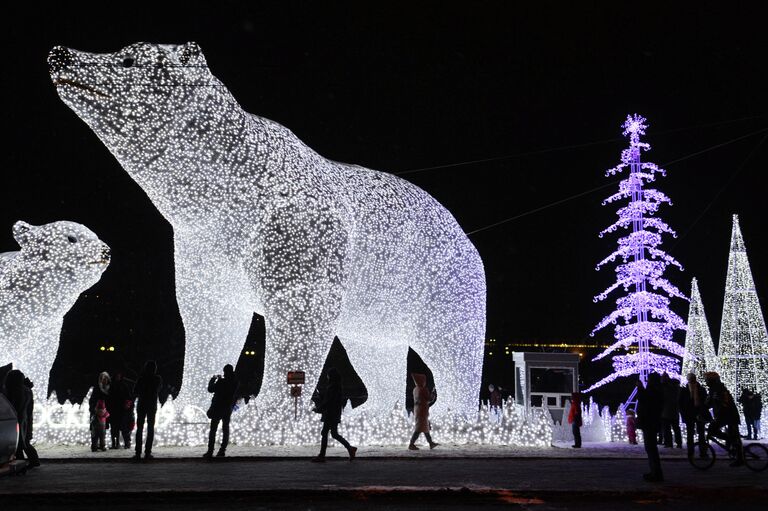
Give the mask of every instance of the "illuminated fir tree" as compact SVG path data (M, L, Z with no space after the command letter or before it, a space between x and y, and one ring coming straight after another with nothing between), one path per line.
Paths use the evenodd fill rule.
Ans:
M759 392L765 397L768 390L768 336L750 267L737 215L734 214L721 329L718 349L721 371L721 379L735 396L745 387L749 387Z
M615 325L615 342L593 360L597 360L621 349L626 353L612 357L614 372L599 381L586 391L592 390L621 377L637 375L645 382L650 372L668 373L679 379L679 360L673 356L682 357L685 350L672 339L675 330L685 330L685 323L670 307L670 297L686 298L679 289L663 277L668 266L683 267L674 258L659 248L664 235L676 235L669 225L655 216L663 203L671 204L671 200L661 191L644 186L656 180L657 173L664 176L666 172L655 164L641 161L641 152L649 150L650 145L640 140L646 130L645 118L636 114L628 117L623 125L623 135L629 138L630 146L622 151L620 164L606 172L606 176L613 176L626 171L629 175L619 183L619 191L604 200L603 204L624 203L617 211L618 220L600 233L600 237L621 229L629 232L618 239L618 248L596 266L598 270L605 265L616 262L616 282L594 298L595 302L604 300L614 291L625 292L616 301L616 308L597 325L591 335L608 326Z
M685 353L682 366L682 374L694 373L699 382L703 382L703 374L708 371L719 371L719 366L712 338L698 287L695 277L692 281L690 303L685 341Z

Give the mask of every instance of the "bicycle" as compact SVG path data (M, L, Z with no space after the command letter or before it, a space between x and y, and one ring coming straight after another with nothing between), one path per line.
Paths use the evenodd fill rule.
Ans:
M694 467L700 470L707 470L713 466L716 460L716 451L710 442L717 444L721 449L727 453L730 459L736 459L736 454L735 447L729 446L725 440L711 435L707 432L703 455L699 444L694 448L694 452L688 456L689 463ZM744 457L744 462L747 468L756 472L760 472L768 469L768 448L762 444L756 443L752 443L742 446Z

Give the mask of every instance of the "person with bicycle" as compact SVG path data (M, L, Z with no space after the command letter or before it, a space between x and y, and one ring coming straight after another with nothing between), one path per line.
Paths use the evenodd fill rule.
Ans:
M714 419L710 424L708 431L708 436L726 440L729 447L735 454L735 460L729 465L735 467L744 465L744 454L739 431L740 417L735 401L730 392L722 382L718 373L709 371L705 375L705 382L710 391L706 401L706 409L712 409ZM722 428L727 429L725 433Z
M687 385L683 387L680 392L680 413L683 421L686 427L686 434L687 438L686 443L689 458L694 455L694 436L698 435L699 452L701 457L706 456L706 423L712 421L709 411L706 407L707 392L702 385L698 382L695 373L690 373L687 377Z

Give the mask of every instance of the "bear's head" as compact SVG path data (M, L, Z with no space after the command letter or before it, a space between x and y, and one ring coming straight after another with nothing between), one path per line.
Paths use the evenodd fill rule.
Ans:
M66 221L60 221L38 226L34 226L19 220L13 227L13 234L21 249L18 255L26 273L38 275L43 274L53 275L57 286L64 292L73 291L78 294L96 283L110 262L111 255L109 246L103 242L89 229L78 223Z
M217 95L230 96L222 84L210 73L200 47L194 41L181 45L161 45L145 43L132 44L114 53L96 54L79 51L59 46L53 48L48 57L49 72L61 98L97 135L122 161L141 163L156 150L158 157L163 151L163 135L176 126L184 111L204 98L215 101ZM135 155L139 148L143 155Z

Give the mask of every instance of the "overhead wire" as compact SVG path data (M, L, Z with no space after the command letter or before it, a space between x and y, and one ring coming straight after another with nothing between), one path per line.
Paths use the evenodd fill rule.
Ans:
M617 180L564 198L530 210L512 216L465 233L467 235L472 235L492 228L547 209L617 184L622 180ZM763 128L721 143L715 144L706 148L667 162L660 165L662 167L666 167L689 159L737 142L756 135L762 133L768 132L768 128Z
M428 171L448 168L452 168L491 162L500 161L521 157L531 156L575 149L610 143L624 141L623 137L615 137L613 138L581 143L553 147L505 155L465 161L419 168L405 170L391 173L395 175L406 175ZM707 123L664 130L654 133L654 136L659 136L691 130L718 126L765 117L762 115L755 115Z

